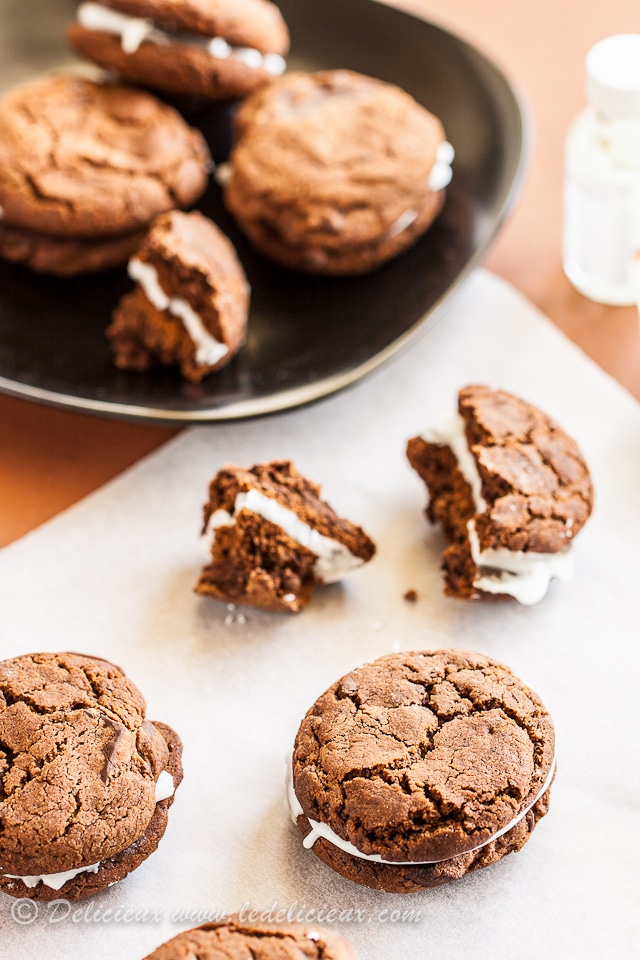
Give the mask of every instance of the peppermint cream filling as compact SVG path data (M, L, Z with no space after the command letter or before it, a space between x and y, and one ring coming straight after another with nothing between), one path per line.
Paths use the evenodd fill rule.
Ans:
M185 299L169 297L160 285L157 271L153 266L134 257L129 261L128 268L129 276L140 285L150 302L160 311L164 311L181 320L187 333L196 347L196 360L198 364L212 366L219 362L228 352L228 347L214 338L207 330L202 319Z
M70 880L83 873L97 873L101 865L101 862L54 874L34 876L23 876L3 874L7 878L19 880L29 888L35 888L41 881L45 886L58 891ZM160 775L156 784L156 804L173 796L175 789L173 778L169 772L164 769Z
M538 553L531 551L513 551L503 548L481 550L474 520L468 522L467 527L472 559L480 571L473 584L475 588L491 594L508 594L524 605L531 605L540 601L547 592L551 579L569 580L573 574L574 558L570 546L560 552L553 554ZM468 446L463 418L459 413L442 421L423 435L425 441L447 446L452 450L460 470L471 489L476 513L483 514L488 506L482 495L482 483L475 459ZM567 520L567 536L571 535L572 522Z
M253 489L237 494L234 504L233 514L224 510L215 510L210 519L209 528L214 531L221 527L232 526L236 523L235 515L245 509L269 521L277 526L291 539L317 556L313 571L316 579L327 584L337 582L349 571L363 564L364 560L352 554L345 545L320 533L300 519L294 511L281 505L278 501Z
M478 851L499 838L515 827L528 813L542 797L551 785L555 771L556 762L555 754L548 774L540 790L535 797L515 818L486 840L472 848L445 860L409 861L392 861L383 859L380 854L366 854L360 851L356 846L340 837L325 823L306 818L311 826L311 831L303 840L303 846L307 849L311 849L317 840L321 838L350 855L360 859L392 866L417 866L443 863L458 856L464 855ZM291 773L289 770L288 779L288 800L292 820L295 825L299 816L306 816L295 792Z
M134 54L144 42L149 42L157 45L178 44L203 48L215 59L234 59L254 69L262 69L276 76L282 74L286 68L286 61L280 55L271 53L264 54L253 48L233 46L220 37L209 37L188 33L171 34L158 27L150 20L131 16L93 2L85 2L78 7L77 17L79 24L87 29L107 33L120 38L123 51L128 54Z

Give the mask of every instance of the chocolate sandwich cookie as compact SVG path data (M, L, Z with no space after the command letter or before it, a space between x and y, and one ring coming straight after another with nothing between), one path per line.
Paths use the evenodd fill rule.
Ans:
M192 960L197 957L203 960L288 960L355 960L354 955L347 941L339 935L314 927L299 925L282 926L248 923L231 917L228 921L208 924L182 933L161 946L145 959L148 960Z
M122 265L135 252L155 215L176 207L187 208L196 201L207 185L210 157L201 133L188 127L177 112L145 93L119 85L94 82L74 76L46 76L11 90L0 102L0 256L46 273L70 275Z
M326 502L320 499L320 487L303 477L289 460L255 465L249 469L230 466L224 468L211 481L208 501L204 508L203 533L212 532L211 561L203 570L195 591L222 600L277 611L297 612L307 605L317 584L338 582L351 570L370 560L375 552L375 545L361 528L338 516Z
M314 74L291 73L250 97L236 114L233 147L228 164L219 170L225 202L252 243L264 255L289 268L317 274L356 274L370 271L408 248L428 229L443 204L444 189L450 181L453 152L440 121L400 88L345 69Z
M218 100L241 98L271 81L286 69L284 58L289 48L289 34L279 9L267 0L103 0L102 3L84 2L79 5L76 22L68 27L67 35L70 43L78 52L104 67L116 71L127 80L173 96Z
M573 569L573 542L589 517L593 504L593 490L589 470L575 442L547 415L514 395L484 386L469 386L459 392L458 413L409 441L407 450L408 460L426 484L430 497L426 512L430 522L440 524L449 544L442 559L447 595L466 600L516 599L524 604L534 604L544 597L552 578L569 579Z
M0 663L0 890L14 897L47 901L59 899L78 900L100 891L125 877L155 850L167 827L168 811L182 778L182 744L177 734L166 725L145 719L146 704L140 692L119 667L98 658L71 653L23 655Z
M107 333L114 351L116 367L128 370L145 370L154 364L177 365L185 378L195 382L228 363L244 342L249 304L249 286L232 244L211 221L199 213L172 211L157 218L143 243L129 263L129 274L138 286L121 300Z
M555 772L555 740L552 722L541 700L506 667L478 653L451 650L390 654L351 672L331 686L307 712L295 740L289 796L292 816L302 835L304 846L345 878L376 889L403 894L438 886L494 863L523 847L539 820L548 812L550 786Z

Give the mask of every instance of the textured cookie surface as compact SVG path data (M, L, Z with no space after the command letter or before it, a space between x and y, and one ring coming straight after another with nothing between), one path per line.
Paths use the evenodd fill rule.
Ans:
M3 225L48 236L99 238L134 233L148 226L154 216L171 208L190 206L201 194L207 182L209 154L201 134L187 126L178 113L145 93L117 85L96 83L76 77L47 76L17 88L0 100L0 205L3 210Z
M482 386L471 386L459 391L459 410L466 443L479 477L484 504L480 505L451 448L446 442L416 437L409 441L407 452L410 463L426 483L430 498L426 514L432 522L440 524L450 544L443 559L449 594L472 599L490 599L490 595L474 589L473 582L479 573L471 555L467 526L473 519L481 551L498 550L551 555L566 550L587 521L593 507L593 489L588 468L576 443L546 414L512 394Z
M123 0L107 0L102 5L125 15L149 21L163 33L162 42L152 36L145 39L134 49L125 46L120 36L76 22L67 27L69 43L80 53L102 66L116 71L126 80L171 94L216 99L243 97L272 80L273 74L261 54L282 56L288 51L289 39L287 28L278 7L264 0ZM214 38L225 40L224 57L215 56L207 50L206 42ZM170 56L166 55L170 43Z
M123 298L114 315L114 321L107 332L114 348L116 365L123 369L146 370L155 363L179 366L183 376L195 382L230 361L244 341L249 303L249 286L232 244L210 220L195 211L189 214L173 211L157 218L144 242L135 254L135 260L151 268L163 293L171 300L177 298L188 305L201 322L204 334L219 344L219 352L209 340L198 345L191 335L183 319L171 312L171 308L161 310L151 302L143 289L139 287ZM208 354L213 347L214 357Z
M217 510L229 514L231 522L215 529L211 563L204 569L196 589L200 593L228 601L245 603L273 610L298 611L308 603L318 578L315 568L317 554L294 539L275 523L246 508L236 509L236 500L239 495L254 491L284 507L315 531L345 547L355 559L365 563L375 554L375 545L361 528L337 515L328 504L320 499L320 488L300 474L291 461L277 461L255 465L250 469L228 466L215 475L210 485L208 501L204 509L204 533Z
M554 735L551 719L539 698L505 667L479 654L442 649L434 652L392 654L351 672L331 687L309 710L296 737L293 760L293 787L304 814L297 818L302 834L310 833L309 818L328 825L339 838L354 845L361 853L399 862L399 866L359 859L322 838L315 841L312 850L346 877L368 885L403 892L444 882L498 859L524 844L539 817L545 814L547 801L541 794L553 765ZM532 803L536 805L519 823L495 840L491 840Z
M209 924L180 934L154 951L146 960L208 960L356 960L348 943L339 935L319 929L299 925L291 926L271 926L248 923L232 918L228 922Z
M145 720L145 701L136 686L114 665L100 659L73 654L34 654L0 662L0 873L26 877L60 873L116 858L137 845L143 848L157 832L170 803L156 804L156 782L164 769L172 773L175 787L181 778L180 740L170 729ZM2 875L0 886L16 896L34 895L33 889ZM97 884L97 876L80 875L73 884ZM102 874L100 888L109 882Z
M101 0L102 5L137 18L147 19L170 32L178 34L198 34L210 38L221 37L234 46L255 48L266 53L283 54L287 52L289 40L288 31L277 5L266 0Z
M235 129L236 143L230 157L230 175L225 180L225 202L257 249L285 266L317 273L356 273L371 269L410 246L432 222L442 203L442 191L432 189L428 182L445 135L440 121L399 88L349 71L340 70L313 74L291 73L246 100L237 114Z
M143 835L122 851L101 861L96 872L83 872L68 880L58 890L41 882L34 888L13 877L0 877L0 890L16 898L27 898L39 901L51 901L61 899L73 901L87 898L123 879L134 870L156 850L168 824L168 812L174 799L173 795L156 803L154 811ZM182 757L182 743L174 730L155 720L152 725L164 738L168 752L168 759L164 768L172 778L175 790L183 780Z

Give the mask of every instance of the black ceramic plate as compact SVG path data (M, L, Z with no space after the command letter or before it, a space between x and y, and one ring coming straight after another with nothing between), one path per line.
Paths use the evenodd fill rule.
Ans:
M369 373L435 321L446 301L468 271L484 257L519 186L522 172L524 122L518 99L502 73L480 53L459 38L430 23L372 0L279 0L293 37L290 67L311 70L347 67L399 84L442 119L456 153L454 176L441 217L427 235L405 254L371 275L355 279L314 279L276 268L252 251L223 208L218 187L213 183L199 207L216 221L236 245L253 290L247 346L227 368L196 386L183 382L172 370L141 374L116 372L103 331L121 294L131 286L124 272L66 280L50 279L7 264L0 264L0 390L14 395L91 412L159 422L201 422L246 417L286 409L323 397L352 383ZM4 0L0 9L0 88L66 61L63 28L75 6L70 0L38 0L42 15L19 0ZM210 139L215 159L223 159L228 143L228 115L195 118Z

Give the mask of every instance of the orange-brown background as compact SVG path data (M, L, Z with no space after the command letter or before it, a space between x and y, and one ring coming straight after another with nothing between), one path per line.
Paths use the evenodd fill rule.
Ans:
M542 0L531 5L507 0L404 0L403 6L428 15L459 32L495 59L528 97L537 127L532 164L523 196L488 259L487 266L522 291L607 371L640 399L640 332L637 312L631 308L609 308L590 303L573 290L562 272L560 255L563 142L569 120L582 107L584 59L589 47L604 36L622 32L640 32L640 11L636 0ZM70 413L0 396L0 546L7 544L88 493L173 435L175 431L165 428L116 422Z

